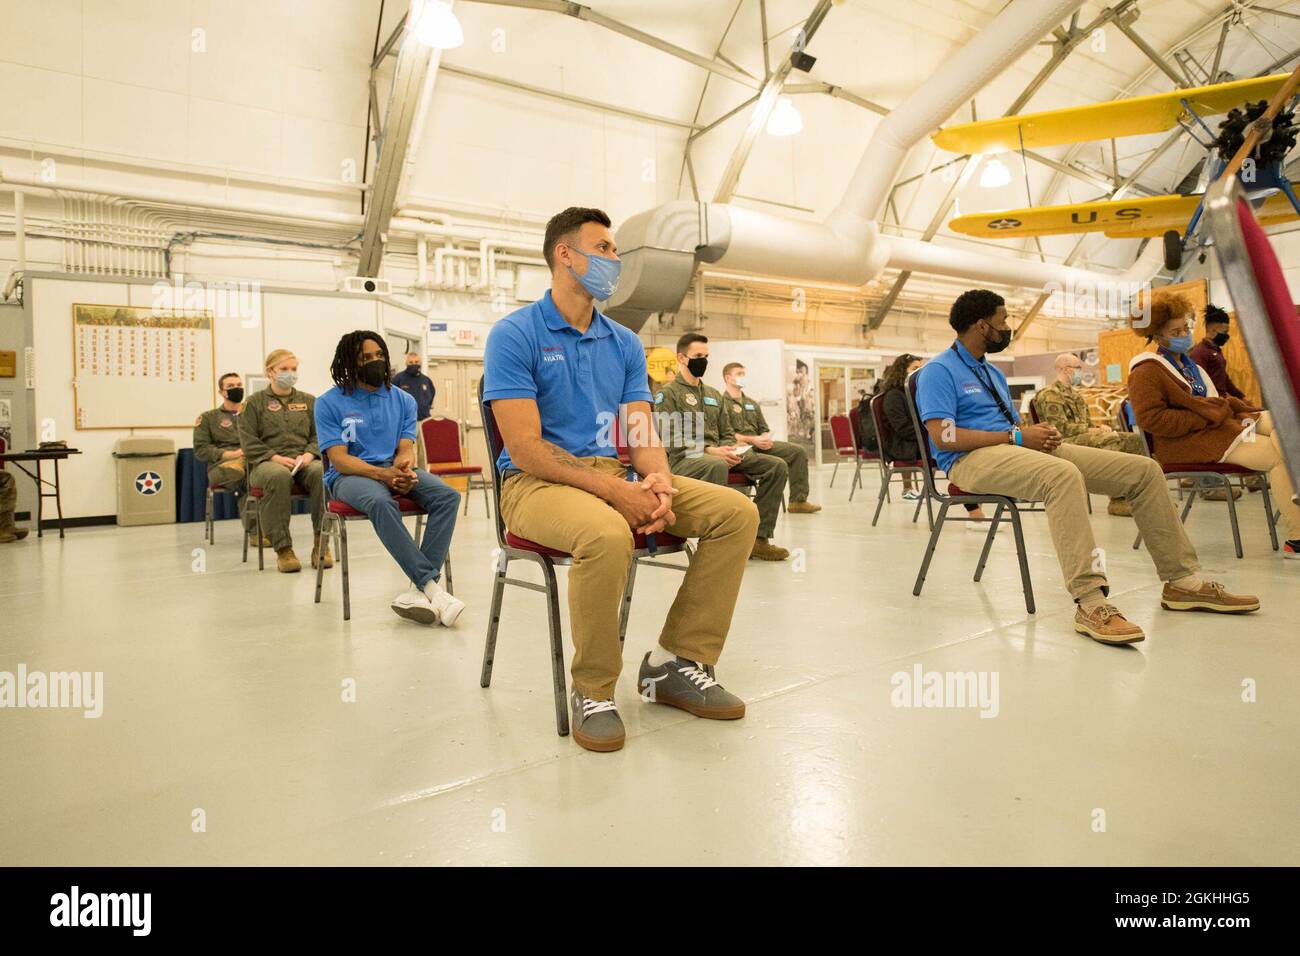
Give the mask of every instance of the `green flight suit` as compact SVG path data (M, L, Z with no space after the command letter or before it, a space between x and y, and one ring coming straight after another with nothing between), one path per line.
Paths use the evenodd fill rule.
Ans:
M229 412L223 406L202 413L196 421L193 433L193 446L195 458L207 465L207 479L209 486L219 486L238 496L241 521L248 531L248 523L245 514L247 473L244 458L224 458L224 452L242 448L237 424L238 412Z
M263 489L263 496L258 506L263 531L276 551L292 546L289 525L291 510L291 491L294 483L300 484L310 495L313 530L318 536L324 505L323 467L316 435L314 412L314 396L296 389L286 396L274 395L269 386L247 399L237 421L240 440L250 474L249 485ZM273 454L294 458L304 453L311 453L315 459L291 477L289 468L270 460Z
M694 386L686 384L680 375L674 381L666 384L655 395L656 427L667 453L671 470L675 474L727 486L729 471L734 470L756 481L755 501L760 517L757 538L768 539L773 535L788 476L787 464L778 457L752 450L743 457L740 463L730 468L722 458L704 452L704 448L735 444L735 432L725 396L702 382Z
M760 450L762 454L778 457L786 463L789 477L789 494L791 503L806 501L810 491L807 453L803 447L793 443L774 440L771 449ZM770 428L758 402L744 394L743 389L739 399L734 399L728 394L724 396L724 402L731 416L735 434L758 436L769 432Z

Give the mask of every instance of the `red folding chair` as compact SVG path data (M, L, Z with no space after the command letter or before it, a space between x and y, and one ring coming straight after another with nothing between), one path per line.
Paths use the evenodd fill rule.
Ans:
M852 500L856 488L862 485L861 470L863 461L877 459L876 453L868 454L858 447L856 429L851 418L847 415L831 415L830 420L831 431L837 457L829 485L833 485L839 465L846 459L853 460L855 468L850 490L849 500Z
M1282 268L1266 234L1260 226L1236 176L1231 176L1211 188L1205 202L1215 249L1251 362L1255 369L1294 488L1300 499L1300 322Z
M923 470L920 460L902 461L890 460L885 450L888 438L892 435L892 430L884 411L884 393L879 393L871 399L870 408L874 422L879 452L882 481L876 510L873 517L872 526L876 525L884 503L888 500L890 483L895 476L920 475ZM922 492L915 509L912 521L916 524L922 505L927 501L924 481L922 483Z
M430 473L442 477L466 477L465 514L468 515L469 492L476 481L483 490L485 505L491 515L486 481L481 466L467 464L464 460L460 439L459 425L454 419L435 417L420 422L421 436L424 444L426 468Z
M333 498L327 485L325 489L327 498L325 512L322 518L321 540L334 537L341 573L343 620L350 621L350 583L348 542L346 524L351 521L368 519L367 515L341 500ZM425 515L416 501L404 495L393 495L403 516L415 515L414 539L418 545L421 538ZM323 562L317 562L314 603L321 603L324 567ZM454 593L453 588L451 558L449 552L444 561L443 572L446 590L450 594Z
M1200 463L1164 463L1158 458L1153 437L1142 429L1139 422L1133 430L1141 436L1148 455L1160 465L1167 479L1179 481L1181 487L1184 480L1192 482L1179 518L1184 524L1198 494L1217 488L1224 489L1236 556L1240 559L1244 557L1233 488L1240 487L1243 493L1247 490L1246 479L1257 483L1263 501L1273 551L1280 550L1267 473L1224 462ZM1133 544L1134 551L1140 547L1142 536L1139 530Z
M481 380L478 391L491 470L497 543L495 569L488 630L485 645L480 684L484 689L490 686L504 593L507 584L543 593L547 600L555 715L558 736L568 736L569 728L562 628L556 567L569 565L573 562L570 554L527 540L508 531L501 514L500 497L502 478L497 462L504 445L489 402L483 402L483 388ZM684 552L691 559L687 540L665 533L655 535L655 553L650 552L647 535L634 534L634 546L620 612L619 639L621 645L625 636L637 566L642 563L683 571L683 566L653 560L656 556ZM530 560L539 566L544 580L541 585L507 576L510 560Z
M947 518L948 509L954 505L996 503L997 508L989 527L973 580L980 581L1001 519L1005 510L1012 525L1027 613L1034 614L1036 609L1022 528L1022 512L1035 509L1020 507L1029 503L1010 496L968 493L949 481L946 494L939 492L935 477L939 467L930 454L928 433L920 420L915 399L919 371L908 375L905 392L909 414L918 446L922 450L921 473L926 489L927 500L937 501L941 507L933 524L924 557L913 588L914 597L920 594L941 533L947 520L970 521L969 517Z

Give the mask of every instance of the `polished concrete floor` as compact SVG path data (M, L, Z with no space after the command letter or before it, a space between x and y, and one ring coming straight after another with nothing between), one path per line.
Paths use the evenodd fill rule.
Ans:
M71 710L0 709L0 862L15 864L1300 864L1299 650L1300 566L1270 552L1258 497L1242 501L1247 558L1234 558L1222 503L1197 503L1188 526L1208 570L1235 588L1258 592L1264 610L1245 619L1163 612L1147 553L1130 551L1132 520L1106 516L1101 498L1093 522L1108 557L1114 599L1150 635L1136 648L1103 647L1076 634L1042 515L1027 518L1039 613L1026 615L1009 533L1001 536L982 584L970 581L981 539L958 526L949 528L921 599L910 593L927 534L896 497L873 530L874 473L850 505L844 468L832 489L828 469L815 478L822 515L782 517L779 542L802 551L799 563L750 565L719 676L750 703L746 720L716 724L636 699L635 664L654 639L679 575L649 568L639 575L619 696L629 740L620 754L589 754L554 732L542 596L508 590L492 689L477 686L491 575L492 531L476 496L453 541L457 591L469 604L456 629L425 629L397 618L386 606L402 582L367 525L353 523L353 621L341 622L338 570L329 572L324 603L312 604L313 575L286 576L241 564L233 523L219 524L218 544L201 555L200 525L82 529L0 548L0 671L103 671L103 716L93 720ZM920 673L971 673L998 684L995 717L971 707L897 707L898 683Z

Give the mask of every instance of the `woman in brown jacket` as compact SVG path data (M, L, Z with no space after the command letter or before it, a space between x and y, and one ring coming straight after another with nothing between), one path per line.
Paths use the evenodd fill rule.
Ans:
M1300 507L1292 501L1293 489L1268 413L1237 398L1219 395L1208 374L1190 358L1195 317L1193 304L1182 294L1152 295L1149 323L1134 322L1134 330L1158 348L1138 355L1131 361L1128 386L1129 397L1137 424L1150 436L1156 458L1163 464L1194 463L1229 463L1267 473L1274 499L1280 506L1288 540L1283 549L1283 557L1300 559Z

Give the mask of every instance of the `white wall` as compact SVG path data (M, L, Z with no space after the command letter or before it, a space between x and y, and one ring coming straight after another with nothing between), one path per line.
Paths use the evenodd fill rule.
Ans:
M65 517L90 517L116 514L116 495L111 451L117 439L135 434L171 438L179 450L193 444L190 429L132 429L78 430L74 428L72 309L74 303L151 306L159 299L159 291L151 284L33 277L26 288L32 307L36 372L35 413L38 431L45 420L52 423L55 435L83 452L60 466ZM339 335L357 329L393 330L422 338L426 327L423 316L372 298L265 290L257 292L261 312L253 317L217 313L214 332L217 375L233 370L244 376L260 373L266 353L281 346L293 350L300 360L300 388L317 396L330 387L329 367ZM181 410L184 417L195 417L218 402L215 393L206 407Z

